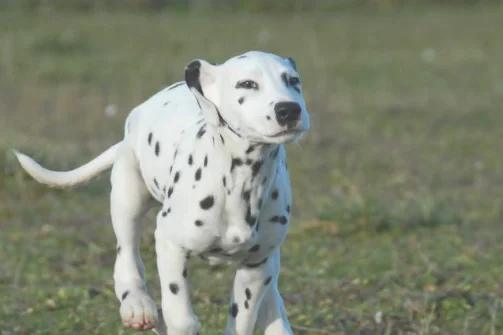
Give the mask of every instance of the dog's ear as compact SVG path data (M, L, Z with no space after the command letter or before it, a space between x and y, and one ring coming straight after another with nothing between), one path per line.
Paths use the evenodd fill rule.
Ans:
M290 57L289 57L285 59L289 62L293 69L297 71L297 68L296 63L294 59Z
M219 112L217 107L214 102L215 86L217 79L218 66L213 65L203 60L197 59L187 64L185 68L185 80L187 85L194 95L207 121L214 125L218 125L220 120Z

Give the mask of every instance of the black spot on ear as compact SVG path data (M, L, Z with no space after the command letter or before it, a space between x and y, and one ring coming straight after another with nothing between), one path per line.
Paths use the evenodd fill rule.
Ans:
M230 308L230 315L234 318L236 318L238 314L238 305L235 303L233 303Z
M271 282L272 278L272 276L269 276L265 279L264 284L266 286Z
M177 294L179 290L179 286L175 283L170 283L169 286L169 288L172 293L176 295Z
M201 63L199 60L195 60L191 62L185 67L185 83L186 81L188 87L190 88L195 87L193 88L197 89L203 96L204 94L201 87L200 80L200 71Z
M290 63L293 69L295 69L297 72L297 68L296 63L294 59L290 57L287 58L287 59Z
M214 198L211 194L210 196L208 196L202 200L200 202L200 207L205 210L207 210L211 208L214 204Z
M250 300L252 297L251 290L248 288L246 288L245 291L245 295L247 300Z
M129 295L129 291L125 291L122 295L121 299L122 299L123 302L127 297Z
M195 180L198 181L201 179L201 175L202 171L201 168L198 168L196 171L195 176Z
M155 155L158 156L159 156L160 150L160 146L159 142L156 142L155 145Z
M256 252L260 249L260 245L257 244L255 245L251 248L250 247L249 252Z
M148 136L148 144L151 145L153 135L151 131Z
M196 220L195 223L195 225L199 227L203 226L203 222L200 220Z
M243 104L244 100L245 100L244 97L240 97L238 100L239 104Z

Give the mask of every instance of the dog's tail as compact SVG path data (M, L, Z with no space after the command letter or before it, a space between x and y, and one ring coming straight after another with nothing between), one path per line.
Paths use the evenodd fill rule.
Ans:
M73 170L67 171L55 171L44 168L33 159L15 150L13 150L22 167L36 180L51 187L64 188L71 187L86 182L111 167L115 159L117 151L122 142L119 142L111 147L101 154L89 162Z

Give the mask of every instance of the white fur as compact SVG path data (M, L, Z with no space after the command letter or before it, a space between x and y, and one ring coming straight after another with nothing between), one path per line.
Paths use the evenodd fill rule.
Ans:
M224 335L251 335L256 323L264 329L266 335L292 334L277 284L280 267L280 247L287 232L291 202L290 185L283 143L296 140L309 126L309 118L299 85L287 79L298 75L292 62L274 55L258 52L250 52L219 65L213 65L201 60L190 63L186 69L186 82L173 84L134 109L127 118L124 139L87 164L68 172L49 171L22 153L15 152L23 168L38 181L56 187L73 186L88 180L111 166L111 216L118 249L114 272L115 292L121 303L120 313L124 324L138 330L155 328L159 334L180 335L197 335L201 327L191 308L187 283L187 260L196 254L212 263L231 262L238 265ZM156 304L147 294L144 278L144 268L139 252L140 219L155 202L163 204L157 216L156 250L162 295L162 311L158 314ZM280 122L275 109L278 102L298 103L300 114L286 125ZM254 89L243 88L239 82L254 80Z

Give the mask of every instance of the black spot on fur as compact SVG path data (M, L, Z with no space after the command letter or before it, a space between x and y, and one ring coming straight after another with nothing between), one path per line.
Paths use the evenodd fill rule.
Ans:
M248 288L246 288L245 291L245 295L247 300L250 300L252 297L251 290Z
M171 164L169 171L170 175L172 172L173 166Z
M154 178L153 181L157 189L159 189L159 185L157 180Z
M247 190L242 193L242 197L245 202L249 202L250 200L251 194L251 190Z
M179 286L175 283L170 283L169 286L170 291L174 294L176 295L179 291Z
M173 161L174 160L175 160L177 156L178 152L178 148L177 148L174 153Z
M240 97L238 100L239 104L243 104L244 100L244 97Z
M271 118L268 114L266 117L267 120L271 120Z
M188 164L191 165L193 164L193 159L192 154L190 154L188 160Z
M271 192L271 197L274 201L275 200L277 199L279 194L277 189L274 189L272 193Z
M256 263L251 263L245 265L249 268L256 268L266 263L268 258L267 257L261 261Z
M254 177L259 173L261 166L262 168L263 162L263 161L256 161L252 166L252 177Z
M169 104L171 102L167 101L162 105L165 106Z
M152 137L153 135L151 131L148 136L148 143L150 146L152 141Z
M231 162L231 167L230 171L232 172L233 171L235 167L240 166L244 163L243 162L240 158L233 158Z
M258 244L254 245L251 249L250 247L249 252L257 252L260 248L260 246L261 245Z
M203 226L203 222L200 220L196 220L195 223L195 225L199 227Z
M172 188L174 187L170 187L168 190L167 197L170 198L172 194L174 189Z
M121 299L122 299L123 302L127 297L129 295L129 291L125 291L122 295Z
M158 141L155 143L155 155L158 156L159 156L160 150L160 145Z
M252 145L250 145L245 152L247 154L249 154L254 151L255 147Z
M184 268L183 273L182 271L182 276L185 278L187 278L187 268Z
M222 179L223 185L225 188L226 186L226 178L224 175Z
M251 212L250 206L248 206L246 215L245 220L250 227L254 225L257 219L256 216L252 215Z
M238 305L235 303L233 303L230 308L230 315L234 318L236 318L238 314Z
M288 218L287 220L286 216L274 216L270 218L270 222L283 224L283 225L287 223L288 222Z
M201 168L198 168L196 171L195 176L195 180L198 181L201 179L201 175L202 171Z
M225 145L225 141L222 135L220 133L220 138L223 145Z
M208 163L208 157L209 156L205 155L204 162L204 167L206 167Z
M174 179L174 183L177 183L179 180L180 176L180 172L178 170L175 174Z
M205 126L204 124L199 130L196 136L199 139L204 135L206 131Z
M200 202L200 207L205 210L207 210L211 208L214 204L214 198L211 194L210 196L208 196L202 200Z
M281 78L286 86L289 86L289 83L287 73L282 73L281 76Z
M271 282L272 278L272 276L268 276L265 280L264 282L264 286L266 286Z
M120 254L121 250L121 246L117 246L116 251L117 249L117 254Z
M168 213L167 211L163 211L162 214L163 217L166 217Z
M245 300L244 305L246 309L249 309L249 305L248 300Z

